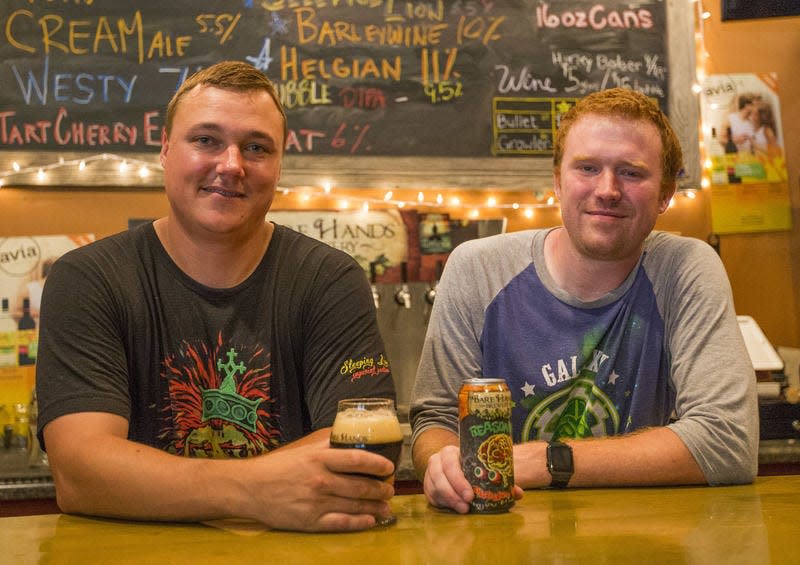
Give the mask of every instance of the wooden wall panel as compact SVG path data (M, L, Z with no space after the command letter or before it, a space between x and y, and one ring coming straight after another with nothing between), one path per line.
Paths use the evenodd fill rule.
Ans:
M705 43L709 56L707 72L711 74L776 72L778 76L782 121L792 207L793 229L789 232L726 235L721 237L721 255L731 280L737 312L753 316L773 344L800 348L800 95L800 76L797 72L797 65L800 60L800 17L775 18L721 22L720 2L706 0L703 5L712 15L705 23Z

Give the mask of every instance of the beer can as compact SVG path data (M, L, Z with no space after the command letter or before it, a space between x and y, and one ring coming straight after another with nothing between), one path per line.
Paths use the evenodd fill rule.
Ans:
M511 414L512 404L510 390L503 379L480 378L464 380L459 393L459 433L462 470L472 486L475 496L471 504L471 513L495 513L506 512L514 505L513 490L514 483L513 464L513 445L511 425Z

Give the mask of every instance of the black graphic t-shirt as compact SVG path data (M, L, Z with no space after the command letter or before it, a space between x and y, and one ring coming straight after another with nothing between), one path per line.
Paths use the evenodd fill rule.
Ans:
M129 419L129 438L177 454L202 457L244 457L264 452L333 423L338 399L359 396L394 397L394 387L366 277L356 262L346 254L277 224L268 250L255 272L237 287L217 290L197 283L175 266L158 240L151 223L65 254L54 266L44 290L37 376L40 430L53 419L69 413L95 411L115 413Z

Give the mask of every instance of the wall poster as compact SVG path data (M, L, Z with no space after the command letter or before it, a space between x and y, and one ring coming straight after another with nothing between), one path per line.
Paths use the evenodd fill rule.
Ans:
M763 74L728 74L710 75L704 83L701 101L706 169L711 183L712 228L715 233L730 233L791 230L791 212L778 91L778 81L775 73Z
M37 351L41 296L45 280L54 261L64 253L93 241L94 234L71 235L0 237L0 420L10 415L10 407L16 403L28 404L34 383L35 364Z
M394 210L363 211L359 210L343 211L317 210L307 211L285 211L271 210L267 216L269 220L286 226L343 251L354 257L366 273L370 273L370 264L375 263L380 276L389 265L396 265L407 260L407 232L400 213Z
M432 213L419 213L416 209L387 210L269 210L266 219L290 228L346 252L358 262L368 277L372 276L373 268L376 283L401 283L404 263L407 282L430 281L437 280L450 252L464 241L495 235L506 231L506 219L453 220L448 214Z

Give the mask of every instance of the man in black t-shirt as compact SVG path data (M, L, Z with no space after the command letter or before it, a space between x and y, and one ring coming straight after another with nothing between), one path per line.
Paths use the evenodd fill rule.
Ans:
M273 528L300 530L356 530L368 528L389 512L390 485L365 476L388 476L393 466L386 459L363 451L329 449L328 436L339 399L366 396L394 398L394 388L366 277L355 261L342 252L265 220L279 178L286 134L286 119L271 82L251 65L225 61L189 77L170 102L160 152L170 210L166 217L68 253L55 263L44 290L37 375L40 439L49 456L60 508L66 512L152 520L197 520L234 517L255 519Z

